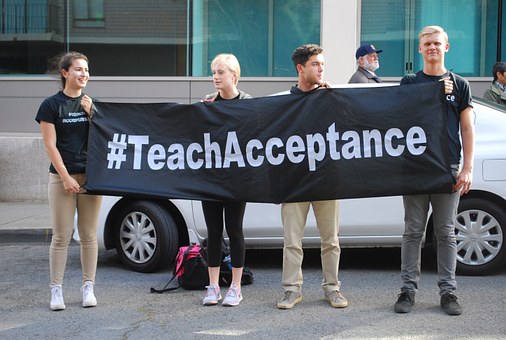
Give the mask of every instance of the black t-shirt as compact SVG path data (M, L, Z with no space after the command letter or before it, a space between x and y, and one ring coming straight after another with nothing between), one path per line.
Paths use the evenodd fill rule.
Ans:
M39 108L35 120L40 123L42 121L54 124L56 132L56 146L61 155L67 171L71 174L85 173L86 168L89 125L88 119L84 110L80 104L80 100L84 94L75 98L68 97L61 91L56 94L45 99ZM51 173L58 173L52 163L49 169Z
M452 72L448 72L440 76L431 76L420 71L415 74L409 74L403 77L400 83L402 85L438 81L446 77L450 77L453 82L453 91L451 95L445 95L447 105L449 145L450 157L451 164L460 164L461 150L461 145L459 133L460 127L460 115L463 110L470 106L472 107L472 99L470 87L468 81L460 76Z

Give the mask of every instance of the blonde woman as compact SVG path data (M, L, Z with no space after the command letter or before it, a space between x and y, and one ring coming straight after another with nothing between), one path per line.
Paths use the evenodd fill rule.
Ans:
M245 246L243 232L243 218L246 206L246 202L228 202L202 201L202 206L206 222L208 234L208 243L207 247L208 259L208 270L210 283L203 301L204 306L217 305L222 298L219 285L220 266L222 261L222 244L224 223L230 242L230 246L232 270L232 282L222 303L223 306L237 306L243 299L241 291L241 279L244 265L245 253ZM214 85L217 92L207 95L203 101L208 102L227 100L251 99L251 96L236 88L240 77L240 66L236 57L231 54L218 54L211 63Z

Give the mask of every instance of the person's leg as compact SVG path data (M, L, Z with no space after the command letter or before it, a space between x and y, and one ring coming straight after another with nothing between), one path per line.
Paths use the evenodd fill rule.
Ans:
M340 248L338 235L339 233L339 201L335 200L329 200L325 201L314 201L312 204L318 227L321 239L321 258L323 275L322 286L324 291L325 299L330 303L332 307L343 308L348 306L348 302L340 291L340 283L338 275L339 270L340 256L341 249Z
M434 230L437 242L437 265L439 278L438 283L440 290L440 295L447 293L453 293L456 289L456 277L455 279L457 249L455 233L454 229L457 210L460 196L458 192L450 194L441 194L431 195L431 203L433 210L433 218Z
M222 259L222 250L223 228L223 216L224 206L223 202L209 201L202 201L202 206L207 228L208 235L207 242L208 267L220 267Z
M243 230L243 221L246 205L244 202L227 202L225 205L225 223L226 229L230 242L230 251L232 268L232 280L239 288L241 284L242 270L244 266L245 258L245 244Z
M403 236L401 251L401 277L403 284L401 291L408 291L416 295L420 278L421 262L421 252L422 240L425 232L429 203L429 195L410 195L403 197L405 215L404 219L405 223L405 230Z
M300 292L303 282L302 267L303 256L302 239L310 204L310 202L300 202L296 203L283 203L281 207L282 217L284 232L283 267L282 281L284 289L294 291Z
M417 291L421 272L421 248L423 236L425 232L429 203L429 195L410 195L403 197L405 215L404 219L405 223L405 229L402 242L401 253L401 278L403 282L400 293L394 307L394 311L398 313L409 313L415 301L415 295Z
M243 231L243 219L245 211L246 203L242 202L227 202L225 205L225 224L230 243L230 250L232 269L232 282L224 299L222 304L225 306L237 306L243 299L241 291L241 282L245 256L245 245Z
M439 194L431 196L431 202L433 209L434 230L437 241L437 257L438 279L438 284L440 292L440 303L444 312L450 315L461 315L463 310L455 295L455 291L457 287L456 278L456 267L457 247L455 233L454 229L457 210L460 197L458 191L451 194Z
M340 289L340 283L338 277L338 273L340 258L340 248L338 236L339 230L339 201L335 200L329 200L325 201L316 201L312 202L314 212L321 239L321 256L323 276L322 286L325 292L328 292Z
M81 252L81 262L83 273L83 284L88 281L94 283L96 274L98 256L97 225L98 217L103 196L83 194L77 194L78 228ZM78 181L82 187L85 182L85 177L83 174Z
M96 273L98 257L97 226L98 217L102 200L102 196L85 194L85 190L83 188L77 196L78 231L80 240L80 251L82 271L82 277L83 285L81 289L82 295L82 307L93 307L97 305L97 301L94 292L94 288ZM87 180L85 174L75 175L76 179L82 188Z
M52 238L49 253L50 277L51 296L50 309L56 311L65 309L62 286L68 253L68 245L72 236L74 219L76 207L76 194L66 194L60 175L50 174L48 188L48 194L52 225Z
M76 194L66 194L63 183L59 175L54 174L50 174L48 189L49 195L49 201L52 224L52 237L49 254L50 262L50 274L51 286L63 284L63 280L67 259L68 247L73 231L75 211L76 211Z
M303 255L302 240L308 211L309 211L310 202L301 202L297 203L282 203L281 211L284 233L283 261L282 276L282 280L284 291L284 296L277 302L277 307L281 309L289 309L302 300L301 290L303 282L302 267Z
M223 227L223 212L224 206L222 202L212 201L202 201L202 207L206 223L208 236L207 241L207 256L209 280L209 286L207 286L207 291L203 301L203 305L209 306L217 304L222 297L220 292L219 281L220 268L222 260L222 249Z

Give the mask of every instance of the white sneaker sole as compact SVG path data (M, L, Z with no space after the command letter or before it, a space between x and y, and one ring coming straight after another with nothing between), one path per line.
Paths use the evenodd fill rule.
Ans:
M50 309L53 311L56 311L65 310L66 306L63 304L59 304L55 305L50 305Z
M82 303L82 307L86 308L93 307L97 306L97 301L87 301Z
M233 307L239 305L240 303L243 299L241 296L240 299L238 301L234 302L230 302L225 300L222 302L222 306L229 307Z

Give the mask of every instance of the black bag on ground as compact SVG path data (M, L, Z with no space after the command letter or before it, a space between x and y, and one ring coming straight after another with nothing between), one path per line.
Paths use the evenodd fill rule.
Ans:
M204 239L200 245L193 243L188 246L180 247L176 257L173 275L166 284L161 283L157 286L150 289L151 293L160 293L175 290L181 287L188 290L204 290L209 284L209 280L206 248L208 239ZM220 285L229 286L232 281L232 266L230 260L230 250L228 242L223 239L222 247L222 254L223 258L220 267ZM249 268L245 266L243 272L241 279L241 284L246 285L254 283L253 274Z
M209 283L207 259L207 255L204 248L193 243L191 245L180 248L176 257L174 270L172 278L165 284L150 288L151 293L161 293L177 289L181 287L188 290L204 290ZM173 283L176 278L177 278L177 282Z
M232 267L230 259L230 255L227 255L223 260L220 267L220 285L229 286L232 281ZM241 280L241 285L248 285L254 283L253 274L249 267L244 266L242 275Z
M231 285L232 279L232 269L230 253L230 247L228 242L224 238L222 241L222 262L220 266L220 280L219 278L220 285L227 286ZM252 284L254 281L252 272L249 267L244 266L242 275L241 280L241 285L245 285ZM203 247L207 248L207 239L204 239L201 243Z

